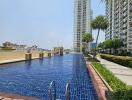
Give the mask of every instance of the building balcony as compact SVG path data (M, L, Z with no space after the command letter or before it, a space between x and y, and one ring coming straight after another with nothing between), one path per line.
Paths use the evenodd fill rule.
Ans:
M132 38L130 38L129 37L128 42L132 42Z
M132 18L131 19L130 17L129 22L132 22Z
M129 31L129 36L132 36L132 31Z

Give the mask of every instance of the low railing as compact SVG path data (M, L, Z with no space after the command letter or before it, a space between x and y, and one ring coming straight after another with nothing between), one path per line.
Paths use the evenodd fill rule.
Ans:
M70 84L68 82L66 85L65 97L66 95L66 100L70 100Z
M49 90L49 94L50 100L53 100L51 99L56 100L56 90L55 81L52 81L50 84ZM54 90L54 93L52 93L53 91L51 90Z
M52 81L50 84L49 90L49 94L50 100L56 100L56 88L55 81ZM66 85L65 96L66 96L66 100L70 100L70 84L68 82ZM53 94L53 92L54 92L54 93Z

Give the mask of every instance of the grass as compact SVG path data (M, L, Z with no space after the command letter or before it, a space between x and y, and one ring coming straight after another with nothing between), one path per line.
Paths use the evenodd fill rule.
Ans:
M132 87L130 86L128 86L120 80L110 71L104 66L98 62L92 62L93 65L102 76L111 87L112 88L114 92L114 96L113 100L132 100Z
M95 59L94 59L89 55L86 56L88 61L91 62L99 62L99 60Z
M116 77L115 76L114 74L107 69L101 64L96 62L91 63L94 65L94 66L103 77L108 83L114 91L125 89L126 89L126 84L121 81Z

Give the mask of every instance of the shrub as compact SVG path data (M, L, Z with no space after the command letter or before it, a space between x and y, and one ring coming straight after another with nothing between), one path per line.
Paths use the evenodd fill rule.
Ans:
M111 61L124 66L132 68L132 58L131 57L123 56L117 56L105 54L101 54L100 57L107 60Z
M94 66L104 78L112 88L114 91L121 90L125 89L126 88L126 84L125 84L116 77L115 77L113 73L107 69L102 65L100 63L94 62L92 63Z
M128 88L127 85L120 80L110 71L102 65L100 63L94 62L92 63L94 66L102 76L107 82L111 87L112 88L114 92L114 96L113 100L132 100L132 88Z
M90 62L99 62L99 60L95 58L93 58L89 55L87 55L87 60Z

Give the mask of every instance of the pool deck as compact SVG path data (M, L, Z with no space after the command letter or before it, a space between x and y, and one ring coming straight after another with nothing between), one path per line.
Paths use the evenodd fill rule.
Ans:
M7 93L1 93L0 91L0 100L39 100L39 99L31 97L24 96L20 96L15 94Z
M132 69L118 64L111 62L107 60L103 59L99 57L97 58L101 63L101 64L105 65L105 67L111 71L113 73L114 73L115 76L128 85L132 86Z
M22 59L18 59L6 60L0 61L0 65L4 64L13 63L17 62L26 61L25 58L20 58ZM32 58L32 61L34 59L38 59L40 57L36 57Z
M2 51L1 53L0 51L0 64L6 64L10 63L17 62L25 61L25 54L28 52L24 51L20 51L6 52ZM38 51L33 51L31 52L32 56L32 59L36 59L40 57L39 56L40 52ZM47 52L43 52L44 55L42 56L47 57Z

